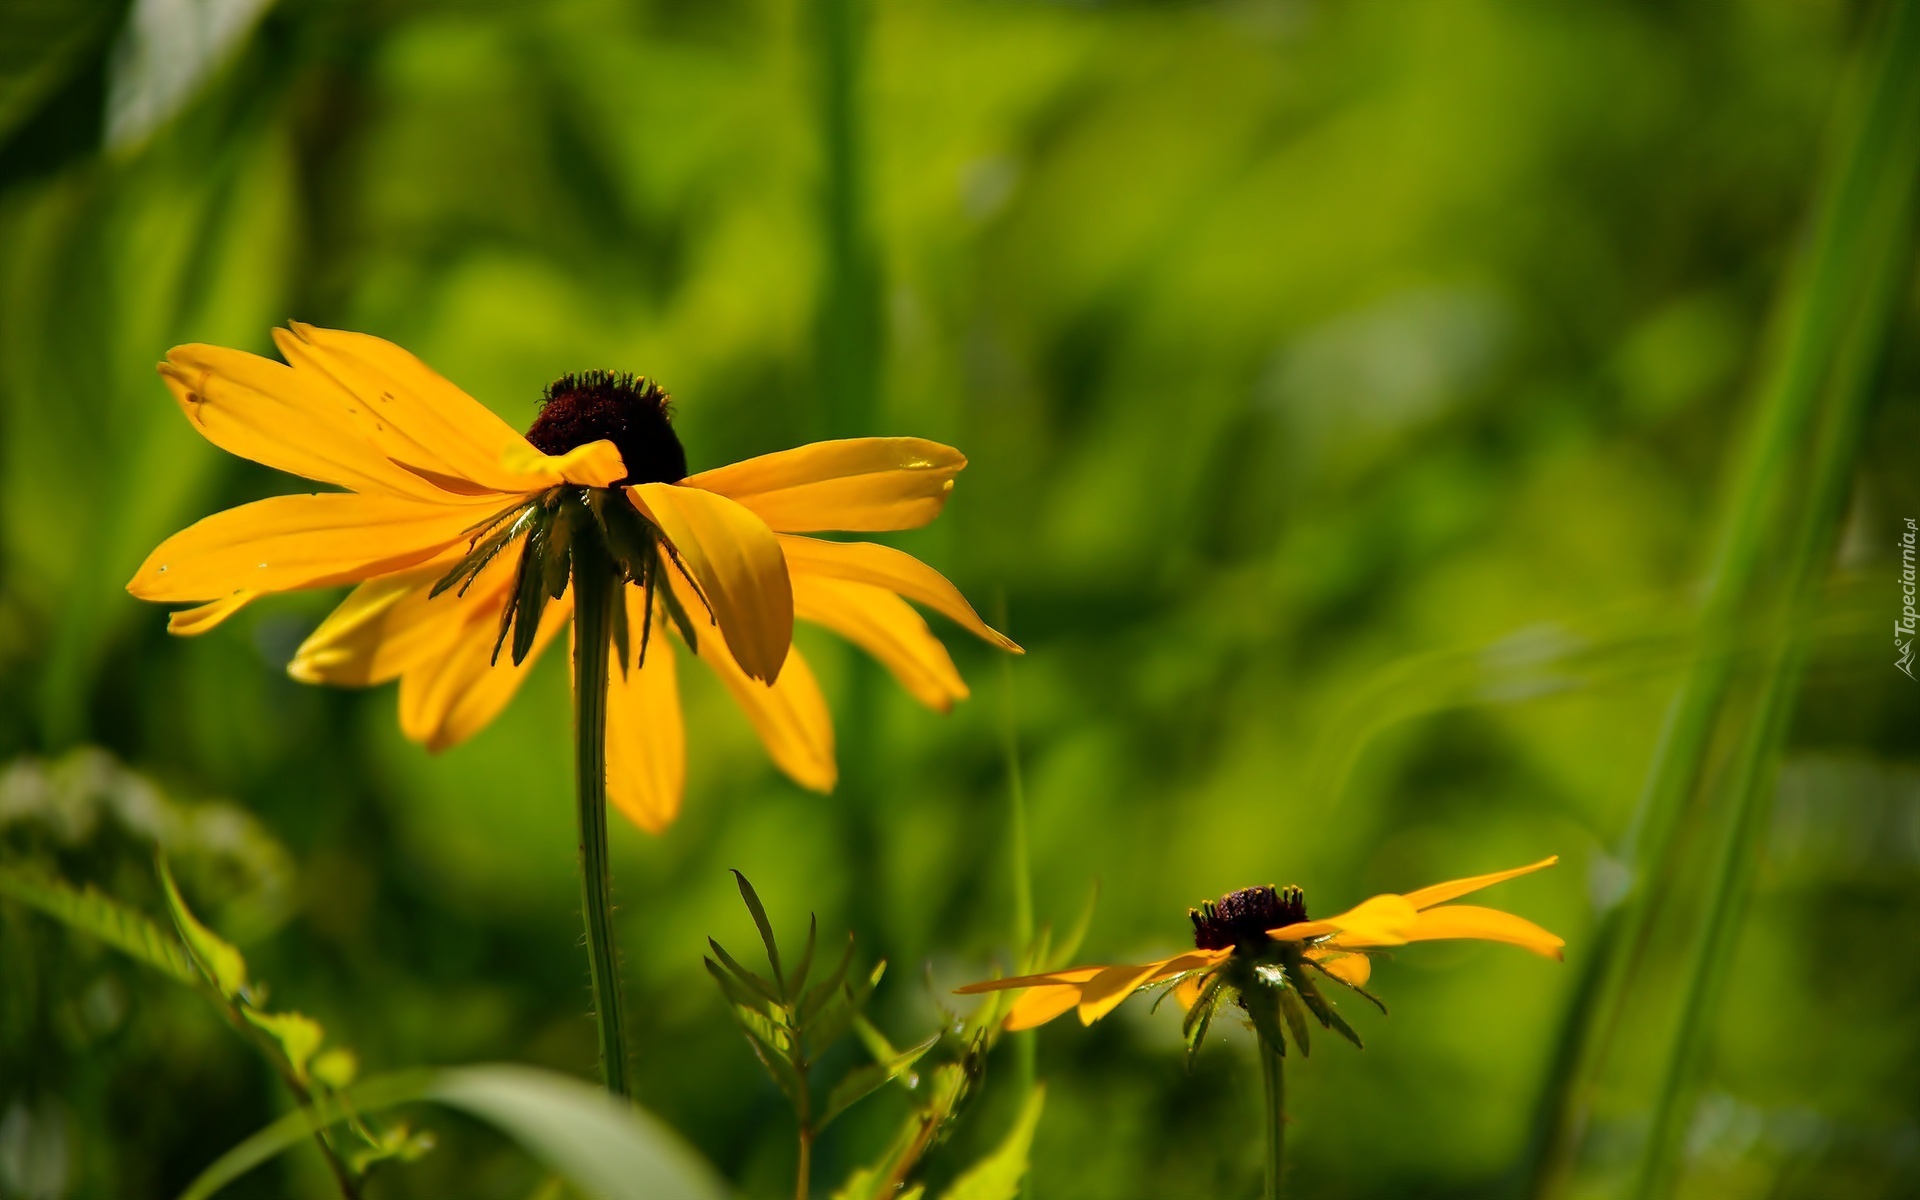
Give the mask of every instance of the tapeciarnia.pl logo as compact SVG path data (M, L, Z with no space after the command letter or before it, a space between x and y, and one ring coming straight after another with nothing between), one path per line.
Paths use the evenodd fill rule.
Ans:
M1915 642L1916 626L1920 619L1916 612L1916 538L1920 531L1914 518L1907 518L1901 541L1901 556L1902 560L1901 583L1903 602L1901 616L1895 623L1896 668L1914 679Z

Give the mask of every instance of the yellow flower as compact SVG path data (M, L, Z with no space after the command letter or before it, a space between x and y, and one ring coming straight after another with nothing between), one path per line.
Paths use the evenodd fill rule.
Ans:
M823 530L880 531L919 527L938 515L966 459L948 446L909 437L820 442L690 475L661 390L647 379L596 372L557 380L525 437L400 347L370 336L297 325L273 332L285 364L227 348L186 344L158 367L188 421L219 448L343 491L272 497L210 516L161 543L127 586L141 599L197 605L171 614L172 633L202 634L262 594L359 584L299 649L288 671L301 681L361 687L398 679L401 729L436 752L468 738L501 711L542 649L568 627L574 604L568 552L582 525L597 525L625 602L613 604L607 745L609 799L634 822L657 833L677 816L684 779L684 739L673 652L647 652L648 641L668 629L723 680L781 769L806 788L829 791L837 780L831 721L812 672L790 640L795 617L830 628L880 659L918 701L942 712L969 693L946 651L907 600L923 604L1009 652L1020 649L986 625L947 579L909 555L881 545L801 536Z
M1196 948L1158 961L1135 965L1087 966L972 984L958 989L961 995L1024 988L1005 1020L1007 1030L1029 1029L1076 1008L1084 1025L1105 1015L1138 990L1168 986L1186 1010L1189 1050L1197 1048L1215 1011L1229 1000L1237 1003L1266 1042L1283 1050L1280 1023L1283 1019L1304 1053L1307 1014L1359 1044L1359 1038L1320 993L1313 976L1327 977L1379 1004L1365 989L1371 970L1370 952L1418 941L1464 938L1508 943L1559 960L1565 941L1527 920L1495 909L1445 903L1477 890L1554 865L1557 855L1524 867L1434 885L1407 894L1380 894L1335 917L1309 921L1300 888L1246 888L1190 911Z

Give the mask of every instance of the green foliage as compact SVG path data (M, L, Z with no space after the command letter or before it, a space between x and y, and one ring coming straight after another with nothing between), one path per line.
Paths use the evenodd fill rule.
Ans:
M195 963L178 939L167 933L145 915L98 892L91 884L78 889L42 868L26 864L0 863L0 895L24 903L79 931L89 935L180 982L193 983L200 977Z
M192 913L181 896L165 860L161 857L156 864L171 917L195 964L225 1001L242 1000L248 988L246 963L240 952L204 926Z
M941 1200L1014 1200L1020 1194L1021 1184L1028 1172L1031 1143L1044 1107L1045 1089L1037 1086L1027 1097L1013 1126L997 1149L967 1170L942 1195Z
M1022 968L1003 745L1018 739L1034 911L1071 912L1096 877L1107 885L1078 961L1142 961L1180 946L1186 906L1247 883L1301 883L1318 913L1356 898L1562 851L1569 864L1513 903L1569 939L1564 969L1501 947L1427 946L1377 962L1394 1036L1289 1062L1297 1195L1489 1194L1509 1188L1564 1060L1612 902L1632 883L1681 885L1651 922L1620 1037L1569 1095L1575 1190L1627 1180L1664 1092L1681 1196L1888 1200L1920 1192L1915 1157L1920 865L1911 848L1920 692L1890 667L1900 520L1920 513L1920 361L1907 253L1883 239L1901 208L1875 187L1831 218L1848 249L1827 331L1858 348L1873 304L1896 305L1854 457L1837 402L1873 355L1825 356L1814 425L1774 425L1755 404L1777 367L1817 190L1844 66L1877 32L1869 4L1264 0L1219 4L734 3L284 4L169 56L128 28L126 3L13 4L0 36L0 760L0 856L169 923L151 862L162 849L193 909L287 1000L379 1064L529 1060L586 1079L595 1065L578 957L566 654L558 644L489 729L438 756L403 740L392 684L356 692L294 685L284 664L342 591L263 599L208 636L175 640L123 584L157 540L223 507L312 487L216 451L185 424L151 369L169 345L197 340L273 354L266 330L289 316L392 338L523 429L547 381L587 366L644 371L670 388L693 470L841 433L935 436L969 456L944 515L928 529L870 535L924 557L991 616L997 592L1026 657L1003 663L929 616L974 696L941 717L804 621L799 644L835 716L842 788L814 798L780 779L719 686L684 652L689 795L677 825L656 840L615 825L611 855L639 1090L750 1198L786 1192L793 1126L737 1043L732 1005L771 1003L743 980L716 1005L700 957L708 932L744 952L727 865L744 869L773 913L811 911L892 969L861 1015L911 1042L951 986ZM267 1116L283 1047L260 1028L224 1035L196 996L10 893L0 901L0 1127L64 1171L65 1199L168 1194ZM1250 1062L1228 1029L1183 1072L1175 1006L1130 1004L1089 1030L1068 1016L1024 1038L1049 1086L1030 1187L1049 1200L1255 1194ZM816 1168L823 1181L944 1130L905 1178L932 1193L1000 1140L1021 1090L999 1046L965 1086L970 1037L955 1034L833 1123ZM410 1195L527 1197L546 1177L470 1122L445 1120L439 1150L374 1185ZM1663 866L1636 811L1662 744L1705 752L1705 782L1674 809L1715 814ZM1831 552L1769 533L1713 641L1696 618L1729 511L1749 505L1768 528L1837 532ZM156 65L185 84L145 136L106 146L110 103ZM1711 735L1663 732L1673 688L1710 659L1732 671ZM277 1158L242 1185L303 1200L336 1190L312 1151ZM148 805L131 782L68 753L94 743L204 804ZM814 1093L888 1054L843 1037ZM258 10L242 4L140 4L154 18ZM830 934L807 972L815 989L843 957ZM1806 670L1771 670L1794 629ZM1895 167L1900 140L1881 126L1873 162ZM1689 1008L1693 1058L1669 1053Z
M288 1115L250 1137L206 1170L181 1195L180 1200L204 1200L253 1169L330 1125L407 1104L432 1102L470 1114L496 1126L594 1200L714 1200L726 1194L709 1169L675 1134L643 1111L615 1101L598 1088L545 1071L520 1066L490 1065L431 1071L415 1071L369 1079L323 1103ZM419 1139L399 1125L380 1148L395 1158L417 1157Z

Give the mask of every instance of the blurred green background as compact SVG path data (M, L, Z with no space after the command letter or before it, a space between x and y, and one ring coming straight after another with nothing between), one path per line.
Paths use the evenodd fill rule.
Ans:
M204 340L270 353L269 327L292 318L389 337L523 428L546 381L584 367L640 370L666 383L695 469L829 435L916 434L956 444L972 461L938 523L893 540L944 570L1030 651L1009 668L951 626L940 627L975 695L949 718L929 714L837 643L801 633L835 705L845 783L825 798L786 783L711 677L686 671L691 750L685 816L659 840L615 824L615 878L641 1096L751 1197L791 1190L791 1123L700 966L709 933L742 953L754 940L726 867L746 871L789 936L813 913L892 963L875 1017L899 1042L931 1030L950 989L1010 961L1009 722L1024 771L1038 916L1068 926L1099 884L1084 960L1162 955L1186 940L1186 905L1253 882L1301 883L1314 910L1561 853L1563 866L1488 895L1569 939L1564 967L1498 945L1420 945L1376 969L1392 1018L1359 1012L1364 1053L1330 1039L1290 1073L1295 1194L1332 1197L1518 1197L1538 1178L1553 1078L1668 700L1695 657L1686 626L1828 151L1842 77L1873 29L1862 4L1276 0L1133 4L1026 0L443 3L393 0L11 0L0 7L0 761L0 856L43 859L157 912L139 780L75 748L101 747L203 817L169 843L202 904L276 990L380 1068L510 1059L594 1074L574 856L567 679L556 653L493 728L437 759L400 738L392 696L296 686L282 668L336 595L261 602L205 638L178 641L121 587L155 542L210 510L300 486L200 442L151 371L169 345ZM1906 258L1793 719L1779 745L1724 993L1685 1111L1680 1192L1703 1197L1909 1196L1920 1192L1920 688L1891 668L1901 521L1920 515L1920 367ZM270 1073L191 996L12 904L0 903L0 1197L164 1197L287 1104ZM1047 1200L1252 1195L1259 1176L1259 1086L1247 1039L1223 1038L1184 1071L1176 1015L1136 1001L1091 1030L1066 1019L1038 1035L1048 1099L1027 1194ZM1606 1105L1577 1127L1557 1195L1621 1195L1664 1040L1626 1024ZM436 1115L443 1149L379 1182L375 1195L526 1196L540 1174L501 1141ZM881 1148L905 1107L891 1095L857 1111L819 1147L821 1193ZM998 1136L1011 1112L1003 1048L937 1182ZM318 1157L304 1149L241 1181L232 1196L328 1195Z

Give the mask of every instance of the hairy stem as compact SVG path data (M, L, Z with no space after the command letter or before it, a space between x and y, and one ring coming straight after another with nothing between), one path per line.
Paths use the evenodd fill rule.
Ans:
M606 713L613 605L620 600L619 587L595 523L584 519L575 525L572 562L575 603L574 680L577 810L583 913L603 1079L610 1094L631 1096L625 1050L625 1022L612 913L606 810Z

